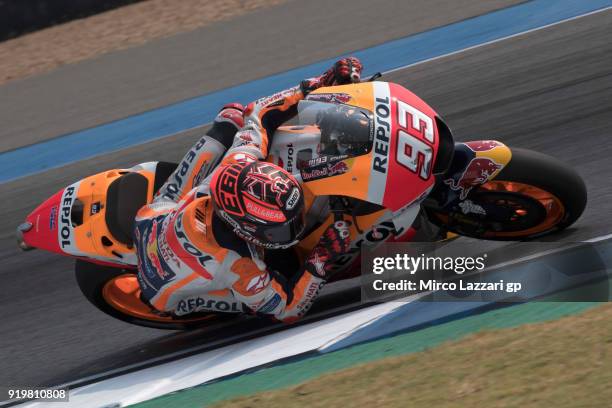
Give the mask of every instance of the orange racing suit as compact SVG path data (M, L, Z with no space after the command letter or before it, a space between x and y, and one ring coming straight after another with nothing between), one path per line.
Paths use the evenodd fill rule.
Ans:
M278 126L295 113L297 102L304 98L303 87L294 87L249 104L244 113L244 126L236 134L226 153L223 144L208 135L201 138L183 159L178 167L161 188L152 202L140 209L137 215L134 235L138 258L138 279L144 299L157 310L179 315L202 311L223 312L235 312L250 311L271 316L286 322L298 319L309 309L325 280L303 268L292 278L288 279L265 265L261 250L237 237L229 226L214 214L209 190L209 176L218 164L236 160L245 154L263 160L268 154L269 137Z

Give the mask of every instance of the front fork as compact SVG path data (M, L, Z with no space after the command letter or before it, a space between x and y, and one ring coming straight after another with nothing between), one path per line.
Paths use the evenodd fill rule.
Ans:
M469 199L470 193L482 185L496 178L510 161L512 157L512 153L509 147L498 141L490 140L455 143L454 156L448 170L442 175L437 177L436 184L432 192L422 204L423 212L430 221L443 228L455 221L467 221L482 210Z

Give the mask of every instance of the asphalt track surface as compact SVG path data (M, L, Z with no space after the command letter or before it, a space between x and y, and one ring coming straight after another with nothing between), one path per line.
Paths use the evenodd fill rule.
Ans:
M388 74L385 79L402 84L421 96L444 116L459 140L494 138L513 146L535 149L566 161L580 172L588 185L589 203L585 213L572 229L549 239L554 240L577 241L611 233L609 218L612 208L610 177L612 170L610 139L612 132L612 12L607 11ZM153 159L177 160L194 140L195 131L96 158L85 163L77 163L39 175L0 185L3 200L0 204L0 257L3 261L0 277L0 307L3 312L0 347L3 369L0 375L0 385L18 385L57 384L193 346L227 334L222 331L205 337L197 333L176 333L133 327L107 317L90 306L81 296L72 276L70 260L40 252L21 254L15 249L12 234L15 225L40 201L74 179L107 168ZM447 22L454 21L453 11L447 11ZM377 30L378 42L385 40ZM394 31L387 39L399 36ZM444 23L437 20L432 26Z

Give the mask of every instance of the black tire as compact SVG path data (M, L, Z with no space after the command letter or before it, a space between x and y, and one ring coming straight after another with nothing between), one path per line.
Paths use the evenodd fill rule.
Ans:
M555 195L563 204L565 208L565 214L563 218L550 232L566 228L571 225L582 215L587 203L587 189L582 177L571 167L562 161L550 156L530 150L518 148L512 148L512 157L510 163L505 167L494 180L520 182L538 187Z
M80 260L76 260L75 267L75 275L79 288L88 301L101 311L113 317L128 323L145 327L160 329L175 330L188 330L200 328L215 323L219 323L236 317L233 315L225 315L215 314L214 317L198 323L182 321L178 318L168 322L148 320L130 315L115 308L105 301L102 292L105 285L108 281L116 277L126 274L134 274L134 271L104 266ZM200 316L206 316L202 312ZM192 318L194 314L188 316Z
M580 217L584 210L587 202L587 192L584 182L578 173L564 162L544 154L520 148L512 148L512 157L510 161L494 179L493 184L498 181L520 183L540 189L554 196L561 203L563 210L562 217L553 224L535 232L529 232L529 228L512 230L510 221L507 226L496 230L487 228L489 215L468 215L454 216L452 211L448 213L437 210L428 210L429 218L436 224L450 231L463 235L481 239L500 240L522 240L531 239L566 228L571 225ZM512 197L512 193L481 188L474 188L467 196L465 201L470 200L475 204L483 203L486 198L495 196L501 199L504 195ZM528 205L530 200L533 207L541 206L541 211L545 211L543 206L530 197L514 194L516 200L521 200ZM542 216L533 215L534 227ZM546 225L542 221L541 226ZM525 234L520 233L525 230Z

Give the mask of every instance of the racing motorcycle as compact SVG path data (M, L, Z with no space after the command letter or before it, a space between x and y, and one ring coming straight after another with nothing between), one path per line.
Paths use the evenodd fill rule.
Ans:
M275 132L268 159L292 173L303 185L307 215L307 234L288 257L269 250L265 261L275 270L290 269L315 246L327 225L339 216L351 219L352 249L335 264L338 279L353 276L358 270L360 248L378 246L384 242L412 241L424 222L438 226L432 240L445 238L449 233L489 240L526 240L566 228L576 221L585 208L587 198L585 184L574 170L559 160L533 151L509 147L498 141L484 140L456 143L449 128L438 114L420 98L399 84L370 80L362 83L317 89L298 104L298 115ZM239 315L240 307L237 303L221 302L210 306L211 312L190 314L183 317L161 315L142 302L136 276L136 259L132 236L134 217L139 208L150 201L178 164L165 162L148 162L126 169L112 169L82 179L60 190L34 210L18 228L18 243L23 250L38 248L76 258L76 278L83 295L101 311L132 324L165 329L186 329L200 327ZM293 266L277 263L294 258Z

